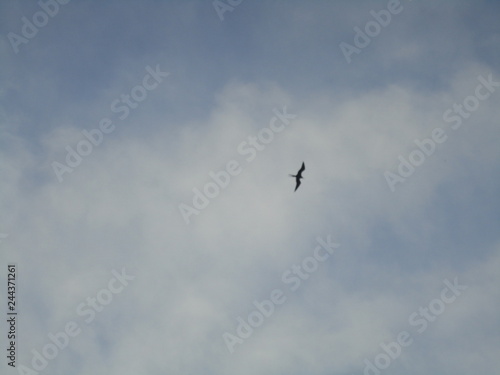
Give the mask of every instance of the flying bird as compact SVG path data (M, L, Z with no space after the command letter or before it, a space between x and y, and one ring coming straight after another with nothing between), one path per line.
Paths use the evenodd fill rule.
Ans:
M291 175L291 174L288 176L295 177L296 179L296 187L294 191L296 191L300 185L301 184L302 174L302 173L305 169L305 165L303 161L301 168L296 175Z

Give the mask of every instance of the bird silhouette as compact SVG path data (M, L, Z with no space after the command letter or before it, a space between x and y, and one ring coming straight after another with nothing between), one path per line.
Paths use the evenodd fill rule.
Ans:
M294 191L296 191L300 185L301 184L302 174L302 173L305 169L305 165L303 161L301 168L296 175L289 174L291 175L288 176L295 177L296 181L296 187Z

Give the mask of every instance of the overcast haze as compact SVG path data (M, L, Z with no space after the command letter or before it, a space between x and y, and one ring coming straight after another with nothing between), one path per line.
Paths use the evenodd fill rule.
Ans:
M500 3L496 1L225 1L124 1L71 1L64 5L46 0L51 16L35 2L10 0L0 4L0 131L2 304L7 312L7 265L17 263L16 369L8 365L7 313L3 315L1 373L87 375L109 374L318 375L382 374L433 375L497 374L500 367L500 231L500 157L498 121L500 114ZM58 349L49 334L62 336L69 322L77 333ZM288 175L296 173L304 161L306 166L299 190ZM265 299L269 317L256 309ZM90 300L97 298L97 308L91 307Z

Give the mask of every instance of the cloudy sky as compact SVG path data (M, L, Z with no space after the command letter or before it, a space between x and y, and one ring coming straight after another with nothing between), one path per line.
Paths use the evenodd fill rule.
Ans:
M49 1L34 2L10 0L0 4L0 129L2 304L7 312L7 264L16 263L15 367L9 366L7 313L2 317L2 374L90 374L303 375L399 374L422 375L498 373L500 366L499 282L500 256L500 153L498 145L500 108L500 4L495 1L239 1ZM294 193L295 181L290 176L306 163L302 186Z

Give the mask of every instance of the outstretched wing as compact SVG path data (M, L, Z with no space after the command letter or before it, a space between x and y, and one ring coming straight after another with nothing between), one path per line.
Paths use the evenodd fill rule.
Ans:
M294 191L296 191L300 185L301 184L301 180L298 178L296 178L296 187Z
M299 174L301 174L305 169L305 163L303 162L301 167L298 173Z

